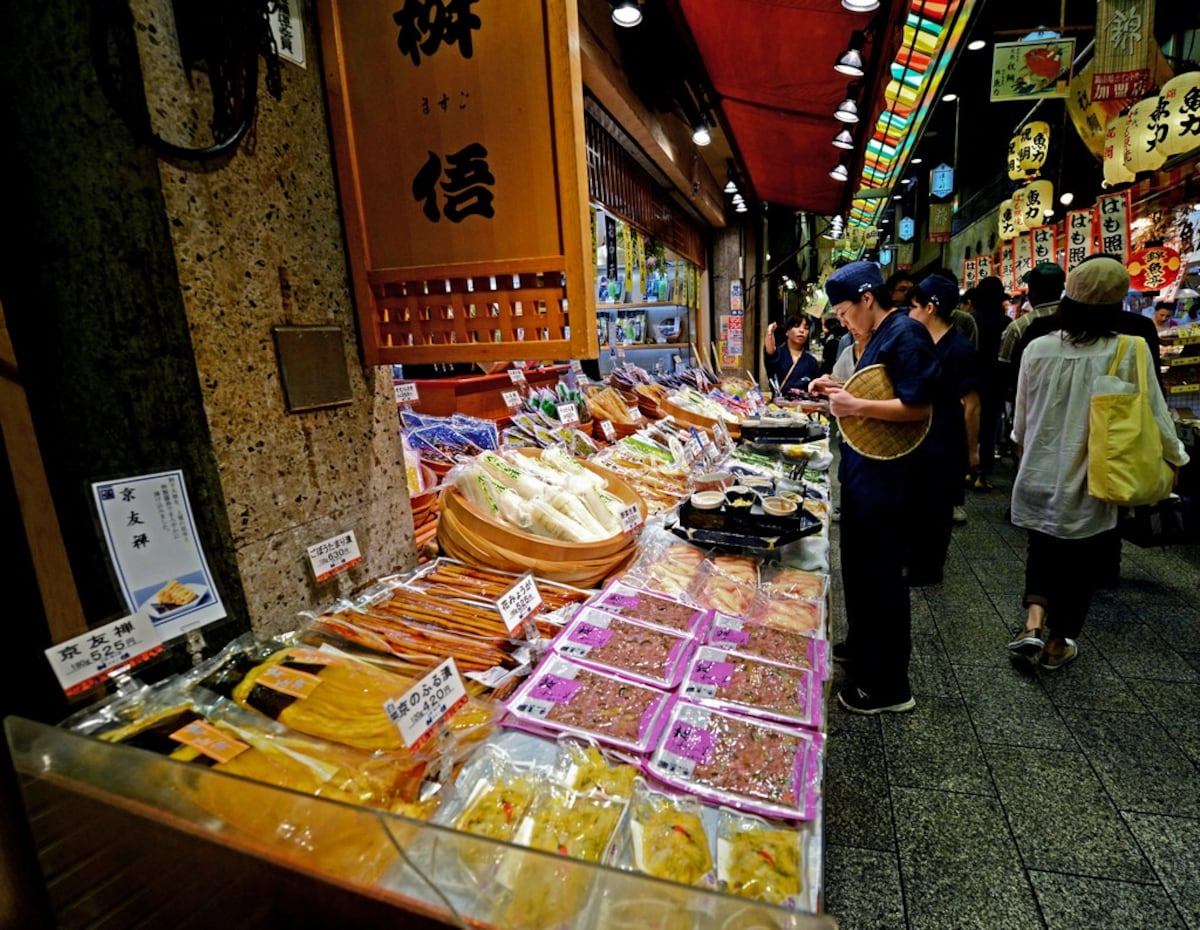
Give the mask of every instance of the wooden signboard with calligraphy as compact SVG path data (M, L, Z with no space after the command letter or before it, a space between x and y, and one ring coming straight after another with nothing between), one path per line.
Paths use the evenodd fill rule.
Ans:
M591 262L584 259L589 227L576 3L510 0L498 5L459 0L318 0L317 5L345 228L365 361L370 364L593 358L598 355Z

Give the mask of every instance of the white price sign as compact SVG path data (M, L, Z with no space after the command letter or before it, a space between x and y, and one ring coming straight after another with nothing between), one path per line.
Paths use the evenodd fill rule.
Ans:
M577 375L582 373L582 364L580 360L576 359L572 359L569 364L572 371L574 371Z
M616 440L616 432L612 422L608 420L601 420L600 425L601 431L606 441L613 442Z
M522 406L521 398L518 392L514 390L509 390L502 393L502 397L505 404L510 410L516 410Z
M416 384L409 382L394 384L394 390L395 402L398 404L413 404L417 402L418 398L418 390Z
M497 607L508 630L513 633L519 630L526 621L540 610L543 602L532 573L527 573L497 600Z
M164 651L160 637L150 617L144 613L136 613L95 629L45 650L45 654L61 686L68 697L84 692L94 685L143 663Z
M447 659L400 697L384 702L384 709L392 723L397 727L406 746L416 749L424 744L441 724L466 704L468 697L464 684L453 659Z
M580 372L576 379L578 386L582 387L586 387L590 386L591 382L587 375Z
M526 383L525 373L519 369L511 369L507 371L511 381L515 385L522 385Z
M636 502L627 505L620 511L618 516L623 534L628 535L634 532L642 526L641 510Z
M577 424L580 422L579 412L576 404L571 402L556 405L559 420L562 425L567 426Z
M642 413L640 409L635 407L630 409L630 417L633 423L642 423Z
M363 558L361 554L353 531L349 531L307 547L307 552L315 580L321 582L362 562Z

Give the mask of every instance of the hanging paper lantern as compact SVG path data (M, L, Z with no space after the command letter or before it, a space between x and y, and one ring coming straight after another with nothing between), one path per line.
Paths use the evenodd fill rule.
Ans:
M1126 168L1123 159L1123 144L1127 116L1117 115L1110 120L1106 128L1105 135L1103 166L1103 175L1106 185L1112 186L1135 180L1135 175Z
M1010 140L1008 144L1006 159L1006 164L1008 176L1010 180L1024 180L1024 173L1021 167L1021 162L1019 153L1021 138L1020 133L1016 133Z
M1014 216L1014 206L1013 199L1009 198L1001 203L998 214L998 234L1001 240L1007 241L1015 238L1018 232L1015 225Z
M1018 152L1021 170L1028 176L1038 174L1044 165L1047 157L1050 134L1050 127L1048 123L1043 121L1032 121L1022 127Z
M1149 97L1140 101L1130 108L1122 146L1122 159L1126 169L1134 173L1155 170L1162 165L1166 157L1158 148L1160 138L1158 128L1159 97Z
M1053 209L1053 186L1051 182L1043 179L1031 182L1014 194L1014 212L1018 207L1018 195L1021 195L1019 205L1022 212L1021 218L1017 220L1018 229L1029 230L1044 224L1044 211Z
M1200 147L1200 70L1173 77L1163 85L1159 97L1161 114L1158 118L1159 136L1158 151L1167 157L1192 151Z
M1029 231L1029 227L1026 223L1025 216L1026 206L1025 202L1027 193L1026 187L1020 187L1014 193L1011 201L1012 209L1012 222L1014 229L1014 235Z

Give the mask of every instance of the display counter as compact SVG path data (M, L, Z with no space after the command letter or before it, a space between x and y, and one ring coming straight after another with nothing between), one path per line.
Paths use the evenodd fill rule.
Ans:
M504 392L514 390L514 383L508 372L433 379L396 380L396 384L410 383L416 386L419 400L411 406L416 412L439 416L448 416L457 413L491 419L502 419L508 416L510 411L503 398ZM568 365L553 365L524 371L525 380L531 387L548 386L553 387L561 376L569 370Z
M275 788L11 716L4 724L57 927L158 925L183 926L294 927L500 927L707 928L714 930L831 930L837 924L827 916L795 913L747 900L478 837L427 823ZM513 919L512 910L531 886L562 908ZM234 826L220 811L235 806L274 828L276 838Z

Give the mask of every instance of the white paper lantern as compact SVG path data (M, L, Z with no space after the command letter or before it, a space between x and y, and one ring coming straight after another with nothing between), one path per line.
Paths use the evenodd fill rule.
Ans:
M1159 149L1158 115L1159 111L1159 97L1155 96L1141 100L1130 108L1125 129L1122 149L1123 155L1122 159L1126 169L1135 174L1139 172L1155 170L1162 165L1166 157Z
M1014 219L1013 200L1010 198L1001 203L998 213L998 234L1001 240L1007 241L1015 238L1018 232L1015 226Z
M1019 151L1020 167L1026 176L1036 175L1040 172L1045 163L1048 152L1050 133L1050 124L1044 121L1031 121L1021 128Z
M1018 230L1030 230L1044 223L1044 210L1053 209L1053 184L1047 180L1037 180L1026 185L1014 193L1014 220Z
M1012 207L1012 224L1016 234L1027 232L1029 228L1025 220L1025 206L1026 188L1022 187L1017 189L1014 193L1011 201Z
M1135 175L1126 168L1123 158L1124 134L1128 116L1116 115L1106 125L1103 164L1103 177L1106 184L1111 186L1134 181Z
M1021 140L1020 132L1011 138L1008 144L1006 159L1007 172L1010 180L1021 180L1025 177L1021 167L1021 162L1019 153Z
M1200 147L1200 71L1193 71L1174 77L1163 85L1159 98L1163 112L1158 121L1161 140L1157 150L1167 157L1192 151ZM1166 125L1166 134L1162 134L1162 125Z

